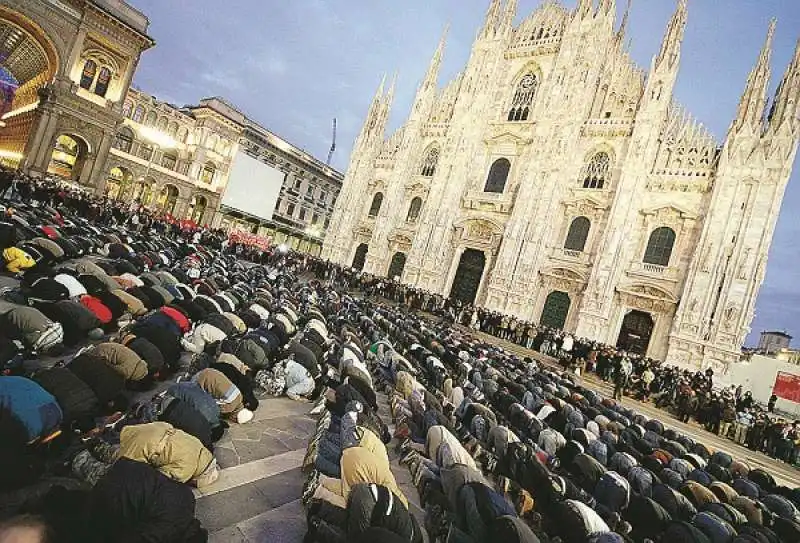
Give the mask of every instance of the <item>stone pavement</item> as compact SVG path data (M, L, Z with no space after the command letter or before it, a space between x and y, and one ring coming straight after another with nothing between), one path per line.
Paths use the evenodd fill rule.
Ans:
M219 480L212 485L195 491L197 499L196 515L210 534L210 543L301 543L306 532L306 516L300 499L305 478L300 470L308 441L316 427L316 420L306 414L313 405L291 401L286 398L271 398L261 402L253 422L245 425L232 425L222 440L216 444L214 453L222 469ZM411 511L423 525L423 512L419 505L418 494L412 483L409 471L398 464L393 443L388 447L393 470L399 486L409 500ZM385 396L379 394L380 414L387 423L391 421Z

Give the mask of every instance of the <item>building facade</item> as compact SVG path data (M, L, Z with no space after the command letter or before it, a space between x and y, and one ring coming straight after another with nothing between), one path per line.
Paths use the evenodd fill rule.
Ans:
M617 26L615 0L580 0L574 11L547 1L515 28L517 0L493 0L464 70L440 90L437 81L445 43L440 42L405 123L387 138L384 133L394 90L379 89L355 146L321 256L377 274L401 278L403 282L663 360L690 367L718 367L738 359L751 322L779 209L797 150L800 91L800 48L795 54L765 117L773 25L747 82L736 117L722 145L672 99L687 19L687 1L680 0L648 73L634 65L625 47L628 16Z
M329 225L335 202L341 189L344 175L306 152L253 121L247 120L241 138L241 151L285 173L284 182L271 219L267 221L256 217L246 216L233 210L222 209L224 226L242 228L272 238L274 242L302 252L317 255L321 252L322 242Z
M200 225L218 225L222 219L217 210L226 185L232 159L238 151L240 138L247 118L234 107L219 97L202 99L198 105L179 107L162 102L138 89L131 88L124 102L122 111L124 118L122 125L117 129L115 139L107 161L105 184L97 187L113 199L137 202L182 219L189 219Z
M768 355L776 353L780 351L789 349L792 338L790 335L782 331L764 331L760 333L760 338L757 350L759 353Z
M0 6L0 96L0 158L3 164L37 175L54 174L88 186L96 186L104 181L106 160L117 128L122 119L122 105L142 52L155 44L147 34L149 22L145 16L121 0L4 0Z

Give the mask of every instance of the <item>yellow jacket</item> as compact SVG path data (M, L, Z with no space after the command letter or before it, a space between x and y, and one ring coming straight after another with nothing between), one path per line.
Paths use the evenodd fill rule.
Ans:
M18 273L32 267L36 264L35 260L26 252L16 247L11 247L3 250L3 257L6 263L6 268L9 272Z
M155 422L147 424L124 426L120 436L120 456L149 464L171 479L184 483L197 478L208 468L213 459L212 453L205 448L197 438L164 422Z

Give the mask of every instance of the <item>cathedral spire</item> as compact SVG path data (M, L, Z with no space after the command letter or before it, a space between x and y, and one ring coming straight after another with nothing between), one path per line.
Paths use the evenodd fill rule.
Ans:
M616 14L616 0L600 0L597 12L600 15L605 16L611 14Z
M677 64L680 58L680 51L688 16L687 0L679 0L677 8L671 19L659 53L654 64L657 69L666 66L673 69Z
M516 17L518 6L518 0L507 0L504 13L499 28L499 34L504 35L514 29L514 21Z
M757 61L748 78L745 90L741 98L733 128L738 129L745 125L758 126L762 119L767 101L767 89L770 79L770 64L772 49L772 43L776 26L776 21L774 18L770 23L765 43Z
M359 137L362 143L369 140L377 124L380 119L383 99L384 99L384 91L386 80L386 74L384 73L380 84L373 99Z
M435 52L432 58L424 79L417 92L412 110L415 114L428 104L432 103L438 88L438 78L446 44L449 27L449 23L445 28L442 36Z
M480 34L480 38L486 39L490 39L495 37L500 19L501 12L502 0L491 0L491 3L488 9L484 26Z
M776 129L782 125L785 120L796 120L800 109L800 38L797 43L793 58L786 70L777 91L769 117L769 121L771 126Z
M394 100L395 91L397 79L397 72L395 72L392 79L389 89L381 103L378 118L376 124L376 133L383 139L386 127Z
M617 30L616 38L619 43L623 41L625 36L627 33L632 3L632 0L628 0L621 24L618 31Z
M594 0L579 0L578 6L576 8L575 15L577 18L584 19L590 16L592 13L593 4Z

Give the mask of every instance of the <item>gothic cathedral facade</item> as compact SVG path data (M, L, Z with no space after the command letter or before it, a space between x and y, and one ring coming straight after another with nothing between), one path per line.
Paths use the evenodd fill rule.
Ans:
M680 0L648 73L635 66L624 45L628 16L617 26L615 0L581 0L572 12L549 0L515 28L517 0L492 0L465 69L441 90L437 82L445 41L440 42L405 123L387 138L385 129L394 91L381 86L355 144L341 195L337 202L322 257L412 285L672 363L694 368L719 367L737 359L750 325L781 203L797 150L800 127L800 47L796 52L770 105L767 95L774 22L747 82L736 117L722 146L673 99L687 17L687 1Z

